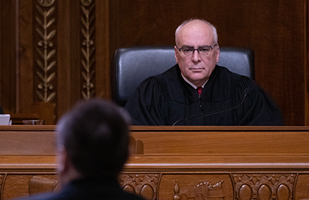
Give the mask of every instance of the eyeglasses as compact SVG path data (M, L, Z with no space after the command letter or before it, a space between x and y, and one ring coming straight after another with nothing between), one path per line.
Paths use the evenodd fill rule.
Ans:
M211 51L214 47L218 45L219 44L216 44L212 46L203 46L196 49L192 48L194 47L189 47L185 46L181 48L178 48L176 45L175 47L186 56L192 56L194 54L195 50L199 53L200 56L205 56L209 55Z

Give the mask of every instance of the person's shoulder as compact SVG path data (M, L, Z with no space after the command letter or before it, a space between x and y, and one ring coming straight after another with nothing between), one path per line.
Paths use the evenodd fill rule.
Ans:
M222 82L226 83L233 88L238 87L255 87L256 85L255 81L249 77L232 72L228 69L224 67L220 66L216 66L216 67L213 72L213 77L210 77L217 82Z
M164 72L147 78L139 84L138 88L140 89L147 88L147 90L151 88L161 88L167 84L171 82L173 82L174 79L177 79L178 67L177 65L174 66Z
M154 77L158 79L166 78L166 77L170 78L174 78L176 75L176 74L180 73L180 70L178 64L177 64L172 67L168 69L162 73L161 73L157 75L153 76Z
M215 71L222 76L229 76L236 79L241 79L252 80L251 78L246 76L235 73L231 71L227 68L222 66L218 66L218 65L216 66L214 71Z
M258 95L264 94L263 90L254 80L249 77L232 72L226 68L217 65L214 71L216 70L216 79L214 79L216 84L221 86L224 85L229 89L231 96L235 96L237 94L242 94L246 93L252 95L250 96L254 97Z

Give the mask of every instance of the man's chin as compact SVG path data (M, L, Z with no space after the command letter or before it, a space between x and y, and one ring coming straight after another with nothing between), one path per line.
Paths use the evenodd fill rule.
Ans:
M190 78L190 82L194 83L199 82L205 82L209 79L205 76L199 75L197 76L191 76Z

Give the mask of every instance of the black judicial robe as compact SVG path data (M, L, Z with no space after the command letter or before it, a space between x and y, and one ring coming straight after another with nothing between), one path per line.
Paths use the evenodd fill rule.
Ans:
M275 104L259 86L250 78L233 73L224 67L216 66L208 81L202 91L201 95L191 86L183 80L178 64L177 64L165 72L156 76L150 77L142 82L125 105L125 109L130 113L133 125L283 125L281 113Z

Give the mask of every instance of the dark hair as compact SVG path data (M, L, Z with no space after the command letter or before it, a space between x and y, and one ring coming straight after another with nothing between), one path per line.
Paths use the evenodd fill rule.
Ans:
M58 124L57 139L57 143L66 149L68 158L79 172L84 176L117 176L122 169L128 157L129 134L128 115L113 103L96 99L82 102L77 105L68 113L62 117Z

